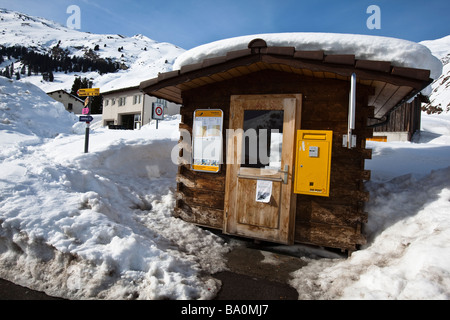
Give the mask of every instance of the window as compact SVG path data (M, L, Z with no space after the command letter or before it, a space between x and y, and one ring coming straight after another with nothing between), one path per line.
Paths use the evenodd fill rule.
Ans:
M105 99L105 106L108 106L109 104L109 99Z
M120 97L119 100L119 106L124 106L126 103L126 97Z
M133 104L139 104L141 103L142 95L134 95L133 98Z
M283 130L284 111L272 110L245 110L243 127L244 133L244 140L242 153L244 157L244 162L240 167L267 168L281 168L281 157Z
M68 103L68 110L72 110L73 108L73 104L72 103Z
M112 98L111 101L111 105L115 105L115 98Z
M165 107L167 107L167 101L163 99L157 99L156 103L157 102L159 104L161 104Z

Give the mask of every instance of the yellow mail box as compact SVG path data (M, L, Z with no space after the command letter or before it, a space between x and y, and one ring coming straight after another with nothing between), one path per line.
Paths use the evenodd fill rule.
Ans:
M298 130L296 142L296 160L294 184L294 193L319 196L324 196L328 197L330 192L331 150L332 152L332 131L312 130Z

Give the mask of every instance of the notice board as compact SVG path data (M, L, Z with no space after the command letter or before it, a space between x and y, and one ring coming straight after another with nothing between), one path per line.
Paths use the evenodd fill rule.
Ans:
M193 123L192 154L193 158L191 168L195 171L201 171L213 173L219 172L222 161L223 139L223 111L219 109L198 109L194 111Z

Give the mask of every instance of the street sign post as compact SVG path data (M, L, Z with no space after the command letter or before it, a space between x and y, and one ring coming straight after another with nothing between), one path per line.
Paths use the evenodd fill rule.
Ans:
M156 129L158 129L158 121L164 119L164 105L159 103L153 103L152 106L152 118L156 120Z
M77 91L77 95L80 96L99 96L100 94L100 89L98 88L82 88Z
M77 91L77 95L81 97L81 96L88 97L85 101L85 108L83 108L82 112L83 116L80 116L79 119L80 122L86 122L85 143L85 148L84 152L88 154L89 142L90 122L93 121L93 117L90 114L92 99L89 97L95 96L99 96L100 94L100 89L98 88L91 88L92 86L92 82L89 82L89 88L84 88L80 89Z
M92 122L94 118L92 116L88 115L86 116L79 116L79 122L85 122L89 123Z

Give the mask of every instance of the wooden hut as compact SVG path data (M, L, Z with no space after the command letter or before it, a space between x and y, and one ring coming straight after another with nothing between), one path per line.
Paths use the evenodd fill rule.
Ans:
M366 138L372 137L373 130L367 123L380 123L388 118L389 112L415 95L431 83L430 70L394 66L389 62L358 59L352 54L329 54L322 50L303 51L289 46L268 46L266 40L257 38L249 42L247 48L228 51L224 55L181 66L180 70L160 74L157 78L142 82L139 88L147 94L181 104L181 155L186 161L180 163L177 176L177 197L175 214L180 218L198 225L219 229L228 234L285 244L304 243L353 251L366 241L361 229L369 217L363 208L370 196L364 189L364 181L370 180L370 171L365 169L365 160L371 159L371 150L366 148ZM211 119L220 135L222 163L195 163L198 136L204 137L205 131L200 128ZM271 149L274 141L281 143L281 151L275 154L275 165L249 161L248 152L252 143L263 149L266 141ZM263 129L271 129L268 137L259 137L254 141L245 133L250 129L258 134ZM355 103L352 128L351 121L349 103L353 99Z
M378 141L411 141L415 133L420 131L421 123L421 108L422 102L427 102L428 98L420 94L411 101L403 103L389 113L387 119L378 125L374 125L374 136L373 140Z

